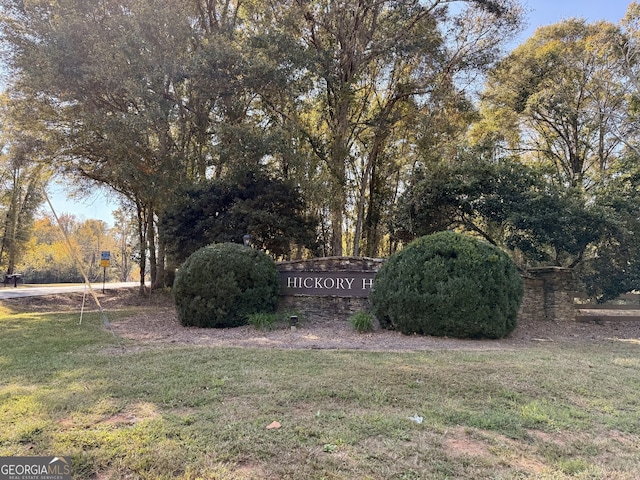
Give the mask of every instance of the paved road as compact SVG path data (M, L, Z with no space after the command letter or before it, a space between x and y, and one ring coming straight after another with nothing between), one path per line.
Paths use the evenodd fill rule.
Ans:
M10 286L4 287L0 287L0 300L10 298L16 298L34 296L40 296L64 293L77 292L82 292L86 287L82 284L67 285L61 284L60 285L39 287L33 286L21 286L17 288ZM139 286L139 282L118 282L116 283L104 283L104 289L113 289ZM92 283L92 288L97 292L101 292L103 287L103 283Z

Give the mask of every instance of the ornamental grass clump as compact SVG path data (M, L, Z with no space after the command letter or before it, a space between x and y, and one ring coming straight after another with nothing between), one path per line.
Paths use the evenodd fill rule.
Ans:
M439 232L416 240L389 258L377 274L370 297L373 312L383 328L396 329L406 334L417 334L463 338L501 338L509 334L516 326L517 316L523 293L523 282L513 262L503 251L488 243L469 236L450 232Z
M178 270L173 287L174 299L179 320L183 326L212 327L217 328L234 327L247 324L251 314L274 312L277 306L278 278L274 261L264 252L234 243L220 243L201 248L192 254Z
M355 330L360 333L365 333L373 331L374 328L372 315L368 312L361 311L356 313L349 318L349 321Z
M248 324L249 324L258 330L272 330L278 321L278 315L275 313L271 313L257 312L259 313L254 313L248 316Z

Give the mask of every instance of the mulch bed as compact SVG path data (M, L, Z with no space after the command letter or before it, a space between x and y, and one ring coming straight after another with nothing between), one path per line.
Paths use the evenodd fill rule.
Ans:
M290 349L326 349L388 351L459 350L507 350L520 348L537 343L585 343L626 341L640 344L640 321L635 317L637 309L633 314L624 310L580 310L576 322L556 322L543 320L519 324L507 338L498 340L464 340L438 337L410 336L391 331L379 330L364 334L356 332L347 320L319 321L305 319L293 330L287 325L280 325L272 330L258 330L250 326L227 329L206 329L182 326L179 322L169 294L156 292L151 296L141 296L137 289L108 290L97 296L107 316L112 311L131 308L135 313L126 319L118 319L112 323L113 332L118 336L147 346L188 345ZM80 311L83 300L83 293L10 299L2 302L7 307L36 312L53 311ZM84 311L95 311L96 307L92 297L86 296Z

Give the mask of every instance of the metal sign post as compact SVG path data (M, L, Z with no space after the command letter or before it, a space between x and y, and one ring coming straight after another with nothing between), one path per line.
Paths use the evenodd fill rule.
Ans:
M103 295L105 293L106 273L106 268L110 266L110 251L101 251L101 259L100 264L103 268L103 287L102 291Z

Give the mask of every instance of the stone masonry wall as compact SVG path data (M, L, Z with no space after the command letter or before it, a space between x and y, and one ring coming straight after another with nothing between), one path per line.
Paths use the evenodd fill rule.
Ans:
M346 320L355 313L369 310L369 303L367 298L332 296L318 296L293 295L291 296L279 296L278 311L298 314L303 318L314 318L314 320ZM280 272L377 272L384 263L383 259L346 257L326 257L307 260L284 262L279 263L277 267Z
M518 321L521 322L525 321L527 322L534 321L545 318L543 299L544 285L543 279L534 277L534 276L527 273L523 273L522 277L524 284L524 290L523 297L518 316Z
M563 321L575 321L576 313L573 301L576 289L572 270L558 267L544 267L531 269L522 275L524 283L524 295L519 314L519 321L523 322L544 320ZM367 298L332 296L281 295L279 299L278 310L317 320L346 320L355 313L369 310L369 303ZM327 257L278 263L277 269L282 272L377 272L384 263L384 259L345 257Z
M557 267L541 267L529 269L523 276L524 284L524 295L519 314L519 321L551 320L556 321L574 321L576 317L576 312L574 304L574 299L577 289L572 269Z

